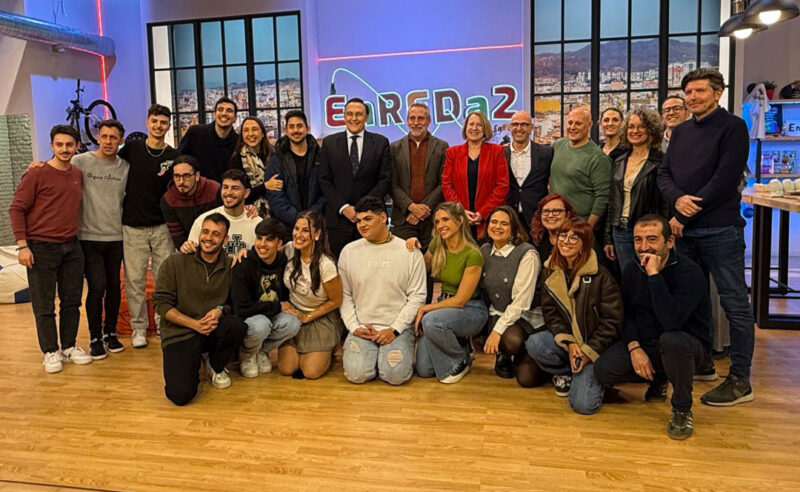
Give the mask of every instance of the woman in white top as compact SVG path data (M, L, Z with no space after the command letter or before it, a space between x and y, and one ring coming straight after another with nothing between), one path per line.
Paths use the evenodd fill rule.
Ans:
M302 323L300 330L294 339L280 347L278 353L278 369L281 374L298 378L316 379L324 375L330 366L332 353L345 329L338 310L342 300L342 283L330 250L324 220L320 213L308 210L301 213L296 220L292 235L293 241L287 244L284 249L288 261L284 274L284 282L290 292L290 302L284 305L284 311L296 315Z

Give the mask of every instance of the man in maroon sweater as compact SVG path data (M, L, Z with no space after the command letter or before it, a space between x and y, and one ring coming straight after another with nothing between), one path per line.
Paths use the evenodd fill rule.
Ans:
M17 246L19 262L26 267L39 343L44 356L44 370L49 373L62 371L62 360L85 365L93 360L76 344L83 284L83 259L80 245L77 239L79 210L82 192L82 172L71 165L80 137L74 127L59 124L51 129L50 138L54 156L43 166L28 169L22 177L8 212ZM60 300L59 330L56 329L54 302L57 287Z
M221 200L219 195L220 184L202 176L198 170L198 161L190 155L180 155L174 159L172 170L174 179L161 199L161 207L170 235L177 250L186 242L195 219L203 213L221 205Z

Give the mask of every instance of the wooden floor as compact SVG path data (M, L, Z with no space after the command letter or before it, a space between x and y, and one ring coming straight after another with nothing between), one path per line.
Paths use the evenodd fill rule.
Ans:
M758 331L753 376L756 401L730 408L712 408L699 404L698 395L717 383L698 383L695 387L695 435L682 443L666 438L669 403L644 404L642 384L622 387L624 402L606 404L595 417L578 416L569 410L565 399L555 397L551 386L526 390L491 374L492 359L482 354L465 380L450 386L416 378L400 388L376 382L356 387L344 380L339 359L332 373L318 381L297 380L270 374L248 381L233 373L233 387L218 391L203 380L197 400L183 408L175 407L164 398L160 351L155 338L147 349L130 349L87 366L66 365L62 373L50 375L43 371L29 304L0 306L0 333L4 348L0 363L0 491L107 490L460 490L640 490L645 489L800 490L800 332ZM79 341L88 349L83 318ZM727 372L727 361L717 370Z

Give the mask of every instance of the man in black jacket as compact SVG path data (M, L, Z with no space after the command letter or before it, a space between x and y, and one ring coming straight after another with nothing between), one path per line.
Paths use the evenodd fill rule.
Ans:
M223 97L216 101L214 108L214 121L203 125L192 125L181 139L178 149L178 154L187 154L196 158L199 164L197 170L208 179L221 183L221 176L228 168L230 159L239 136L233 128L238 109L235 102L227 97Z
M256 227L256 241L249 253L243 260L232 269L231 297L234 313L245 321L247 329L240 351L240 372L244 377L253 378L261 374L270 372L273 367L267 355L271 349L279 346L296 335L301 325L298 317L290 312L282 312L282 302L288 301L289 293L283 282L283 273L288 259L281 250L286 228L276 219L271 217L263 220Z
M597 381L606 386L626 382L649 382L645 401L665 401L668 382L673 384L672 417L667 426L668 435L674 439L687 439L693 432L692 403L692 387L694 373L708 364L707 355L711 343L709 294L705 277L699 266L688 258L673 252L675 239L665 218L651 213L639 219L634 226L634 245L639 261L628 262L623 271L622 294L624 307L623 338L604 352L595 364L594 370Z
M352 98L345 104L345 115L346 131L325 137L320 154L320 184L327 201L325 216L329 235L331 250L338 256L344 245L361 237L356 229L354 204L360 199L368 195L383 199L390 191L392 180L392 160L388 140L382 135L365 131L365 125L369 115L369 109L360 98Z

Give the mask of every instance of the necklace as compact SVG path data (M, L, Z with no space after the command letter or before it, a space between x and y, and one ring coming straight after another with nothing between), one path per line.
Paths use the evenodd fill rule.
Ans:
M369 243L377 245L385 244L389 242L393 239L394 236L393 236L390 232L388 236L385 240L379 241L372 241L368 240Z
M156 154L152 152L146 142L145 143L145 148L147 153L151 156L157 158L162 156L165 151L167 147L166 145L162 148L160 153Z

